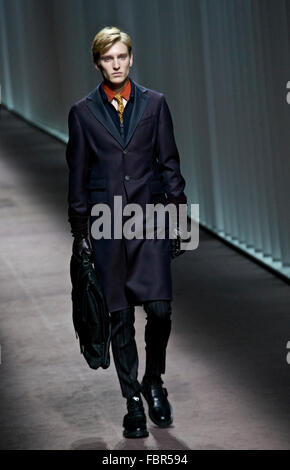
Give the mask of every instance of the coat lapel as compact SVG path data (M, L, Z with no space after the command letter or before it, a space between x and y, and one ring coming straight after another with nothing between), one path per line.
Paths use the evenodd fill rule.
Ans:
M141 118L147 104L148 96L146 88L138 84L134 80L135 88L135 95L133 107L130 118L128 130L124 146L125 148L128 144Z
M146 106L148 97L147 93L147 89L131 79L135 86L135 94L127 135L125 141L122 138L103 102L102 98L99 91L99 87L101 86L101 81L97 87L86 96L86 103L96 118L120 144L124 148L127 146L141 118Z

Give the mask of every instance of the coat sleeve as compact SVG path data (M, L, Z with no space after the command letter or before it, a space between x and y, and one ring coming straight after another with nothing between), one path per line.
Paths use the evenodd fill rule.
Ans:
M88 190L87 186L88 170L88 150L84 133L77 113L76 107L74 104L69 111L68 119L69 137L66 149L66 160L69 168L68 187L68 211L69 221L71 225L73 235L81 233L86 236L87 234L87 226L89 214L88 205Z
M173 125L171 114L164 95L162 95L161 105L159 117L157 147L157 153L160 170L163 179L163 183L167 196L168 203L174 203L175 205L187 203L187 198L184 192L185 184L186 184L180 170L180 159L178 150L175 141Z

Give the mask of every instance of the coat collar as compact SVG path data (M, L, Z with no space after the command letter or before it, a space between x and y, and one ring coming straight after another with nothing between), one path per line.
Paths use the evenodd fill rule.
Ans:
M131 79L129 80L134 83L135 94L132 111L130 118L128 132L125 141L121 136L116 127L108 111L104 105L99 89L102 82L99 83L96 88L89 93L86 97L86 103L89 108L97 119L119 143L124 148L127 146L137 126L146 107L148 96L147 89Z

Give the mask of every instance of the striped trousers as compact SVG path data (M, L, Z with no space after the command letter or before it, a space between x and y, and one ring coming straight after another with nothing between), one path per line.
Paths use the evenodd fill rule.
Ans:
M113 356L117 373L121 388L122 394L125 398L129 398L142 388L137 378L139 361L135 337L135 307L133 306L122 310L111 312L111 343ZM143 306L146 313L145 338L146 363L145 372L145 377L158 377L163 382L160 376L165 372L166 349L171 330L171 300L157 300L153 301L144 302Z

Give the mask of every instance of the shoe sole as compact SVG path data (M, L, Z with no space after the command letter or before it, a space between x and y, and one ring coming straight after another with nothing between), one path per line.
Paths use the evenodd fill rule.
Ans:
M143 395L146 401L148 408L148 413L150 418L153 423L159 427L164 428L169 427L173 422L173 410L171 405L168 401L170 409L171 417L168 421L160 423L153 418L151 414L149 404L146 395L142 389L141 392Z
M149 436L149 432L145 429L139 429L135 431L130 431L124 430L123 432L123 436L127 438L138 438L147 437Z

